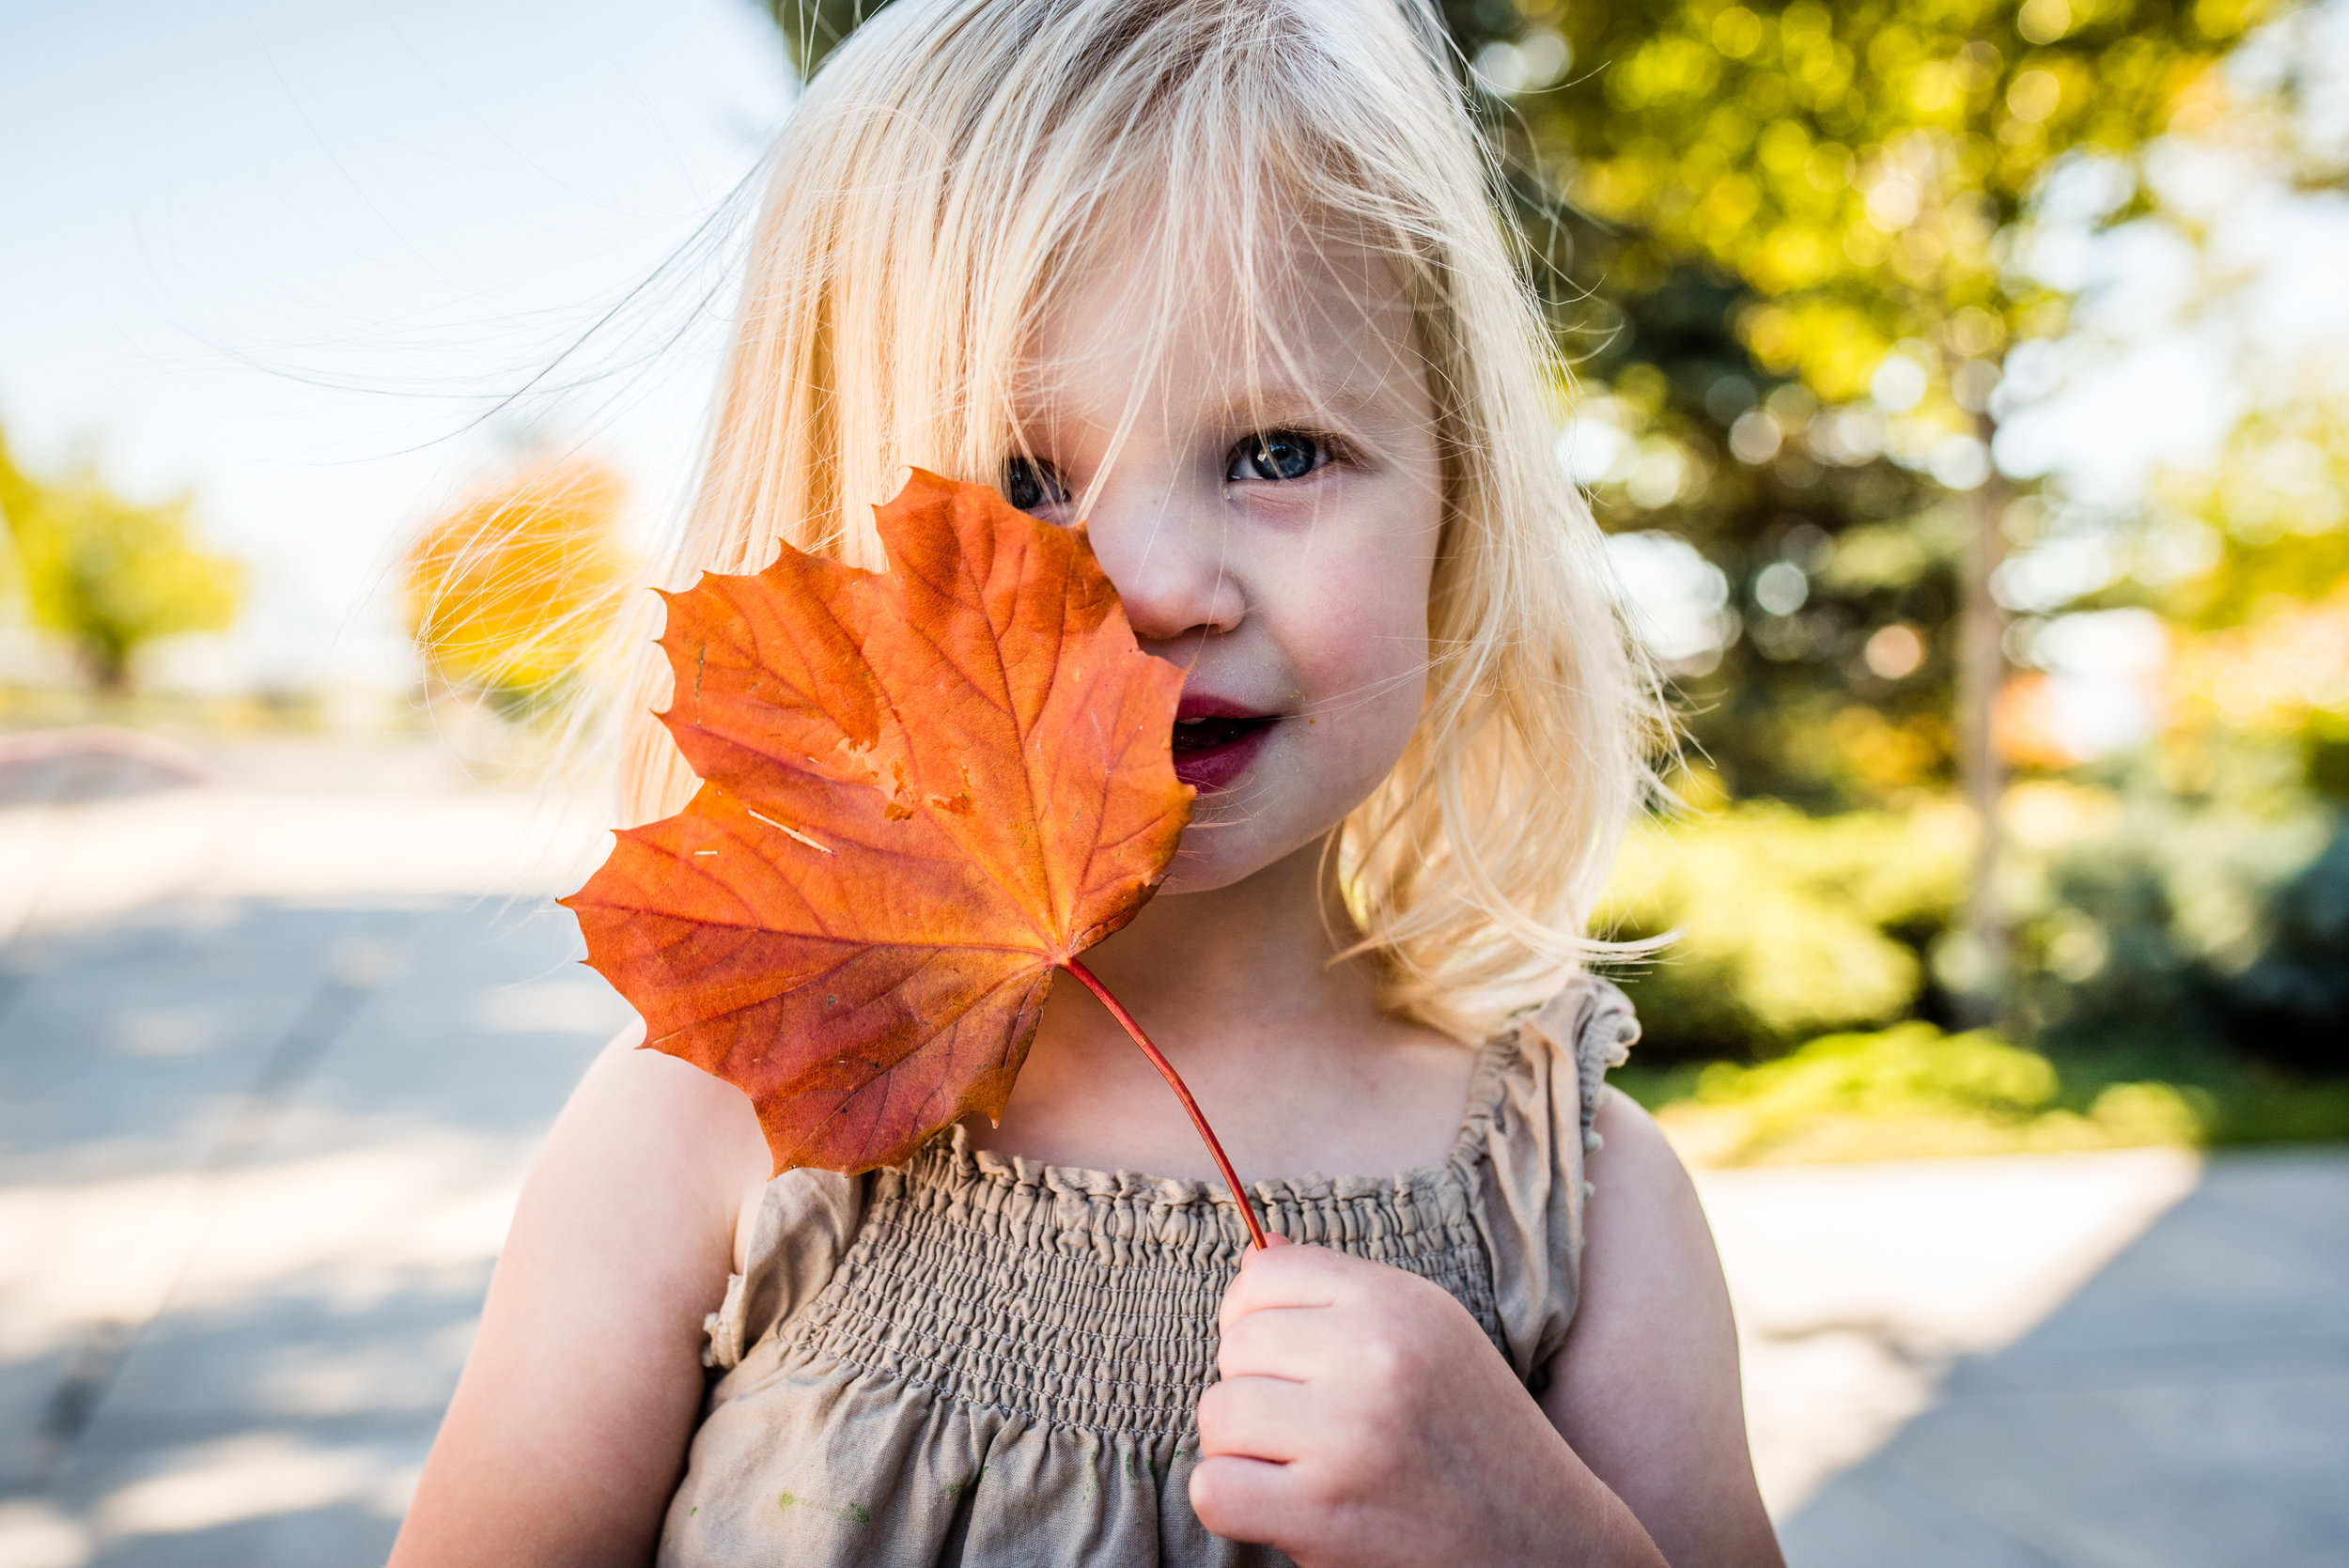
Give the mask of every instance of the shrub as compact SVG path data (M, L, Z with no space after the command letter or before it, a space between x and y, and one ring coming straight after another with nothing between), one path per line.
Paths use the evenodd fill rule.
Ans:
M2349 1073L2349 822L2338 807L2302 800L2268 809L2215 800L2187 801L2142 791L2126 796L2110 827L2061 846L2046 872L2041 897L2018 925L2020 1017L2040 1044L2059 1052L2233 1056L2306 1075Z
M2156 1080L2067 1086L2055 1063L2044 1055L2005 1043L1989 1030L1949 1035L1928 1023L1913 1021L1876 1032L1835 1034L1815 1040L1781 1059L1750 1066L1719 1062L1703 1068L1692 1085L1660 1095L1659 1119L1688 1159L1700 1164L1994 1153L2203 1141L2215 1119L2217 1102L2206 1093ZM1626 1088L1653 1088L1632 1076Z
M1651 961L1622 978L1644 1020L1646 1058L1767 1057L1824 1032L1882 1026L1912 1013L1928 985L1920 951L1949 924L1959 894L1973 831L1962 809L1938 803L1905 814L1870 812L1812 819L1781 803L1739 803L1668 828L1653 826L1635 836L1622 859L1602 920L1621 938L1677 937Z

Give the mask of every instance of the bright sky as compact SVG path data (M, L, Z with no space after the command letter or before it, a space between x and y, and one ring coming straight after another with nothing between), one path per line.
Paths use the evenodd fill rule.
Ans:
M225 683L397 682L408 657L382 579L399 538L439 498L530 438L581 443L619 462L653 496L669 495L687 462L712 372L711 314L652 366L464 428L494 395L519 386L691 239L757 161L787 106L786 68L773 29L750 0L436 0L327 6L283 0L0 7L0 56L12 61L0 126L0 419L23 458L45 468L91 453L117 486L143 496L194 488L209 536L251 564L255 598L239 636L185 673ZM696 321L699 294L725 279L721 257L631 311L594 363L606 367Z

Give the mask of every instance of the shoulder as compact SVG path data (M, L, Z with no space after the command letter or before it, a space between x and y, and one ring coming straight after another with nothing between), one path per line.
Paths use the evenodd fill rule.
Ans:
M1731 1306L1708 1225L1687 1171L1649 1114L1622 1093L1603 1088L1595 1108L1595 1145L1588 1156L1580 1302L1541 1402L1572 1447L1638 1514L1671 1560L1777 1561L1746 1446L1737 1346Z
M641 1027L622 1034L599 1055L571 1095L539 1157L539 1166L557 1165L594 1187L648 1185L650 1191L692 1202L696 1209L732 1218L768 1177L770 1158L755 1112L741 1091L688 1063L641 1046Z
M1596 1299L1608 1283L1591 1276L1603 1270L1617 1273L1657 1251L1688 1250L1702 1271L1718 1275L1709 1229L1688 1172L1651 1115L1639 1104L1610 1086L1598 1091L1584 1168L1588 1188L1584 1204L1585 1303Z
M640 1046L641 1028L623 1034L599 1055L573 1092L534 1163L517 1219L517 1229L573 1218L624 1245L670 1251L686 1245L733 1262L739 1256L738 1235L770 1171L770 1157L755 1113L742 1092L686 1062Z

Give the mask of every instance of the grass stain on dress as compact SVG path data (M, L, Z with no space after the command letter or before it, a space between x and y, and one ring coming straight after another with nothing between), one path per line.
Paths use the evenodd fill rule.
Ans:
M853 1502L838 1507L827 1505L814 1499L804 1498L786 1491L779 1496L779 1507L784 1510L800 1507L829 1515L845 1523L861 1526L871 1523L871 1514L863 1504Z

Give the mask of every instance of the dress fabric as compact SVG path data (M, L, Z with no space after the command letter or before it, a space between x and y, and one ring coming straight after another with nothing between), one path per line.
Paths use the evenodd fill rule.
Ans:
M1270 1548L1224 1541L1206 1531L1188 1503L1197 1400L1215 1374L1217 1307L1247 1248L1246 1229L1220 1185L1048 1166L972 1149L956 1126L900 1166L857 1177L792 1170L767 1186L742 1272L708 1322L705 1359L716 1376L660 1543L661 1568L866 1568L963 1563L1239 1568L1289 1561ZM1611 984L1587 976L1481 1048L1458 1135L1448 1159L1390 1176L1264 1180L1252 1188L1268 1230L1418 1273L1455 1295L1529 1384L1562 1345L1578 1299L1587 1147L1604 1073L1638 1036L1630 1005Z

